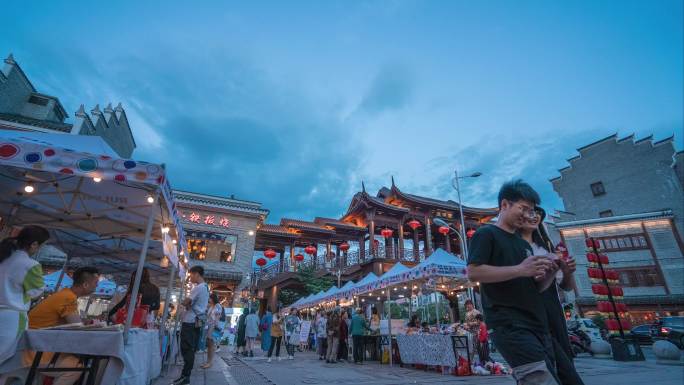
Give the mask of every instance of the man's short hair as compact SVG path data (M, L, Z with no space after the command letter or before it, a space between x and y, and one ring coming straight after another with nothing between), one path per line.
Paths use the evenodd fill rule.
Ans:
M191 273L196 273L203 277L204 277L204 268L201 266L194 266L189 269L190 274Z
M473 301L471 299L467 299L464 303L464 305L469 305L467 304L474 305Z
M100 271L94 267L80 267L74 271L72 279L73 279L73 285L77 286L81 285L92 278L94 276L98 275Z
M525 200L535 205L539 205L541 201L539 194L528 184L521 179L517 179L504 183L501 188L498 195L498 204L500 208L502 200L506 200L513 203L517 202L521 200Z

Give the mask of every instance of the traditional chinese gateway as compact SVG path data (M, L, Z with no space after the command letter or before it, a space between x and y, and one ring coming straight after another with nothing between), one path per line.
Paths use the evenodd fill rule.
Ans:
M266 258L277 259L279 263L274 263L260 270L255 283L262 297L262 304L275 308L279 290L301 288L301 282L297 279L296 270L304 266L313 266L319 275L329 274L337 278L340 283L358 279L370 272L380 275L388 270L398 261L411 265L418 263L439 247L458 255L462 254L459 235L445 227L434 225L434 218L440 218L454 228L459 229L461 211L457 202L423 197L403 192L397 187L392 179L391 187L382 187L375 196L367 193L364 186L352 199L346 213L339 219L317 217L312 221L306 221L283 218L278 225L264 224L257 228L255 250L264 252L265 259L256 263L264 263ZM475 208L463 206L463 212L466 234L471 235L477 228L493 219L497 214L497 208Z

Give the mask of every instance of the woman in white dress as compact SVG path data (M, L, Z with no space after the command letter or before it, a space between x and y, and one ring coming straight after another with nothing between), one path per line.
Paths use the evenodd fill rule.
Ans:
M28 322L27 312L30 308L31 300L38 297L42 294L44 287L43 275L41 265L35 259L29 258L37 253L43 243L49 239L49 233L44 227L30 225L23 228L16 237L4 239L0 244L0 326L0 364L15 354L17 342L27 328Z

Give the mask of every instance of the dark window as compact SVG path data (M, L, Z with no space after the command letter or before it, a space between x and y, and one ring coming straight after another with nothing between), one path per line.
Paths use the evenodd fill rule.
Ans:
M34 95L31 95L29 98L28 102L34 104L44 106L48 105L49 99Z
M622 269L615 269L618 271L620 284L625 287L642 287L663 286L663 281L655 266L647 266L643 267Z
M599 214L600 217L612 217L613 215L613 214L612 210L604 210L606 211L601 211Z
M61 122L65 119L65 117L62 113L60 109L57 107L54 108L54 113L57 120Z
M596 183L592 183L590 187L591 187L592 193L595 196L600 196L605 194L605 190L603 185L602 182L594 182Z
M649 247L644 235L638 234L628 236L613 236L598 238L602 250L610 252L618 251L631 250L648 249Z

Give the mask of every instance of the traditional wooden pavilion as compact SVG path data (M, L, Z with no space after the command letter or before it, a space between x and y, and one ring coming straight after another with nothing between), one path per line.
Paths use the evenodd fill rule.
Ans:
M264 301L275 307L278 289L302 287L296 276L296 270L304 266L313 267L317 275L334 275L340 284L363 276L372 271L380 276L399 261L411 266L423 260L439 247L457 255L461 254L459 234L434 224L434 219L439 218L459 231L461 211L457 202L424 197L403 192L396 185L393 177L391 186L381 188L376 195L369 194L362 183L362 190L354 195L345 214L339 219L317 217L312 221L306 221L283 218L278 225L265 224L257 229L255 249L279 259L279 263L258 270L255 275L257 287ZM499 211L495 208L477 208L462 206L466 233L470 233L495 217Z

